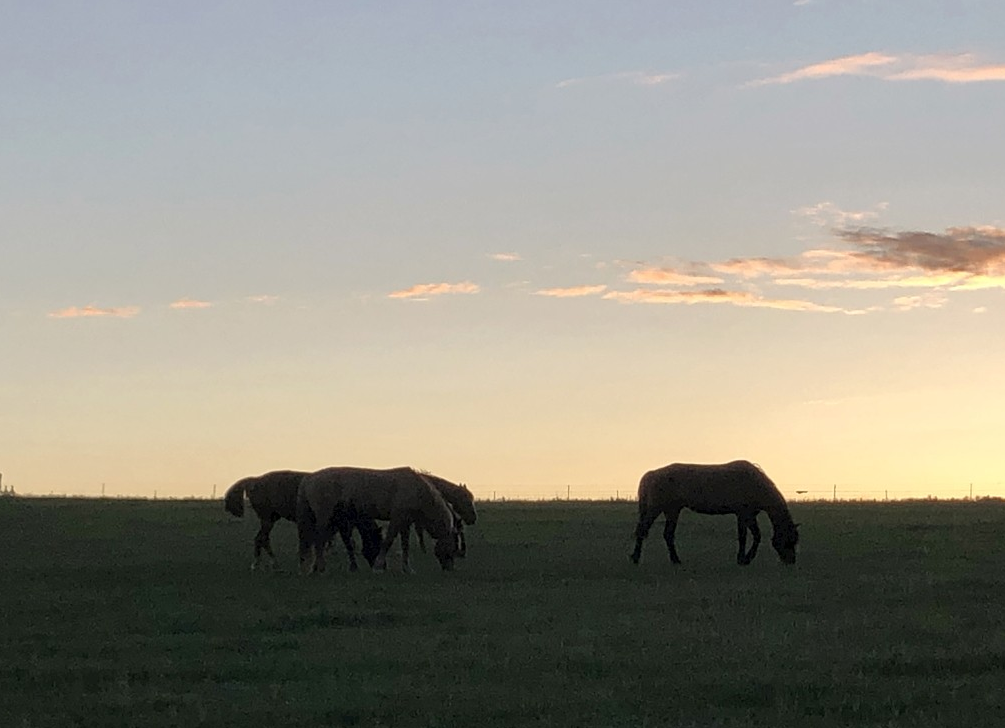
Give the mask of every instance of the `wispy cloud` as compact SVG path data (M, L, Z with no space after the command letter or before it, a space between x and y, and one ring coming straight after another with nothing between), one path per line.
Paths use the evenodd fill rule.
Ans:
M614 300L624 303L693 304L707 303L718 304L728 304L745 307L768 308L795 311L807 311L833 313L858 313L862 311L850 310L835 306L818 304L810 301L794 299L777 299L767 298L745 291L715 288L695 291L688 291L653 289L638 289L631 291L612 291L605 294L602 298Z
M658 72L629 71L623 72L611 73L585 77L579 77L566 79L556 84L555 88L565 88L584 84L607 83L622 83L639 86L655 86L664 84L681 78L681 74L670 72Z
M1005 288L1005 230L991 227L959 227L937 233L918 231L894 231L872 228L837 229L832 232L846 247L839 249L813 249L788 258L736 258L724 262L708 264L710 268L722 274L750 280L765 279L776 285L793 286L816 290L835 289L871 290L904 288L962 290Z
M793 210L792 214L806 219L820 226L843 228L853 224L863 224L870 220L878 218L888 207L888 203L884 202L879 203L871 209L863 210L845 210L829 200Z
M866 76L891 81L935 80L947 83L967 83L1005 81L1005 64L993 64L981 63L973 54L921 55L894 55L878 52L869 52L861 54L846 56L812 64L781 74L748 82L750 86L784 84L842 76Z
M211 307L213 304L210 302L185 298L173 302L168 306L172 309L202 309Z
M1005 229L990 227L959 227L948 229L941 234L922 231L893 232L880 229L864 228L837 232L840 237L855 247L854 257L883 269L913 269L938 273L958 273L973 276L1005 276Z
M603 299L625 303L694 304L725 304L742 307L857 315L883 310L906 311L944 307L957 292L995 288L1005 290L1005 228L989 226L954 227L941 232L916 231L858 226L830 228L831 245L820 245L786 257L737 257L722 261L676 261L672 264L648 265L643 262L622 261L611 267L623 272L618 283L538 290L537 295L568 298L602 294ZM802 209L809 215L852 224L877 217L884 205L860 212L846 212L828 202ZM805 297L786 294L784 289L803 289ZM826 300L818 300L818 292L827 292ZM884 304L880 298L886 291L890 297ZM868 293L873 300L862 299Z
M81 307L70 307L49 313L47 317L61 319L99 317L122 318L131 318L136 316L140 313L140 308L135 306L103 308L92 305L88 305Z
M279 301L280 297L276 295L261 294L259 295L254 295L247 298L249 302L267 305L272 305Z
M401 299L424 300L437 296L452 294L474 294L480 292L480 286L470 282L462 282L460 283L441 283L419 284L406 289L395 291L388 294L389 298Z
M903 311L908 311L922 307L936 309L943 307L947 300L946 295L935 293L927 293L929 294L898 297L894 299L893 304L896 309Z
M488 257L493 260L503 262L514 262L522 260L522 256L516 253L497 253L489 254Z
M535 292L536 295L558 298L567 298L591 296L599 294L607 289L607 284L601 284L597 285L587 285L572 287L543 289Z
M686 286L718 285L724 281L719 277L683 271L668 267L644 267L631 271L626 278L631 282L645 284Z

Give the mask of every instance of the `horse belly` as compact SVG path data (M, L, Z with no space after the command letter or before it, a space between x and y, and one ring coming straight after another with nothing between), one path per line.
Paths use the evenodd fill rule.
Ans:
M736 508L717 505L705 504L696 504L688 504L688 508L694 512L705 515L728 515L736 513Z

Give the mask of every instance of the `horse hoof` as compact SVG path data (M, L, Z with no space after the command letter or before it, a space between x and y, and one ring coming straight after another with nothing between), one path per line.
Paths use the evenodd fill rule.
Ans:
M630 562L635 565L638 565L639 561L639 557L634 555L631 555L628 557Z

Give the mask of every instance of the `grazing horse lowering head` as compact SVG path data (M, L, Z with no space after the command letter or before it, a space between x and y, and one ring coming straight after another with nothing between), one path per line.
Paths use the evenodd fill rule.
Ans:
M444 571L451 571L454 567L454 562L459 553L458 542L458 538L455 532L451 538L443 538L435 541L434 553Z
M779 557L786 564L794 564L796 560L796 548L798 541L798 524L790 522L779 524L775 527L771 542Z

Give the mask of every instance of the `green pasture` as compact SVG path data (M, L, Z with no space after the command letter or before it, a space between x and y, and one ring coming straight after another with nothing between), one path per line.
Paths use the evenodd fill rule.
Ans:
M652 530L639 567L629 564L635 517L633 503L481 503L479 523L468 530L468 556L453 573L441 573L432 554L413 553L414 575L401 574L395 553L385 574L348 574L340 544L322 576L302 577L296 571L294 526L283 521L273 533L281 570L249 572L256 518L232 519L217 502L22 499L2 498L0 507L0 727L109 726L606 726L1005 726L1005 504L997 501L970 503L792 504L803 535L797 565L784 567L770 548L770 525L762 515L763 548L751 567L735 565L735 520L684 513L676 540L684 565L672 568L661 538L662 520Z

